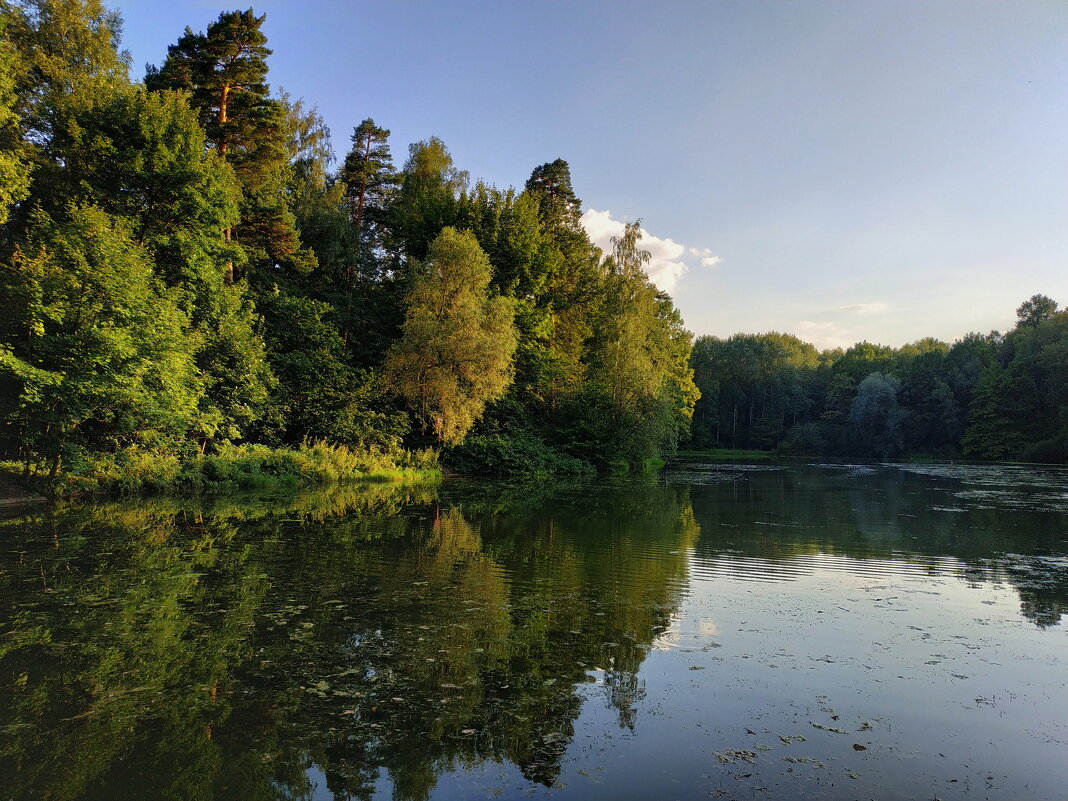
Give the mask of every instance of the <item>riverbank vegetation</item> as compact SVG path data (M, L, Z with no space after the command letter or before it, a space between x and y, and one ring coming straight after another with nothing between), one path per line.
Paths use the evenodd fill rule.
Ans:
M724 339L709 336L696 339L691 361L702 396L697 403L689 448L753 448L790 454L886 458L913 455L933 457L1068 463L1068 313L1049 298L1038 294L1018 306L1016 326L1008 333L969 334L951 345L929 337L896 349L863 342L844 350L819 351L813 346L786 334L740 334Z
M389 132L369 117L353 131L349 152L335 164L328 130L313 106L269 87L264 17L249 11L224 13L204 31L181 34L162 62L137 81L120 46L121 20L97 0L13 0L0 5L0 457L16 462L22 475L61 487L142 489L403 474L430 469L429 447L463 469L503 473L580 472L646 463L687 437L696 392L689 363L691 339L670 299L648 281L636 222L606 255L585 234L567 162L559 158L535 167L521 189L502 189L469 179L436 136L410 145L404 163L395 167Z
M557 158L534 168L521 188L502 189L471 179L434 135L410 145L403 165L395 166L389 131L369 117L353 130L345 158L335 161L329 131L313 106L269 87L264 19L251 11L224 13L201 33L187 29L139 81L120 47L121 20L97 0L0 0L0 456L28 481L77 490L195 488L425 474L439 457L453 470L494 474L573 474L641 468L682 446L885 458L900 455L1065 461L1068 436L1068 321L1052 300L1038 294L1020 307L1018 326L1006 334L970 335L951 345L928 338L897 349L867 343L825 352L786 334L691 338L670 297L649 283L639 224L628 224L607 255L589 241L567 161Z

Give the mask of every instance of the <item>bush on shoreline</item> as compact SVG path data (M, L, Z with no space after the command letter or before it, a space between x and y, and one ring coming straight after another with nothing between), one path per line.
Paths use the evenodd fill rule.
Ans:
M513 433L507 436L499 434L469 435L461 445L450 449L444 456L447 465L457 472L473 475L504 476L536 476L557 475L561 476L591 474L598 471L591 463L556 451L541 440L526 433Z

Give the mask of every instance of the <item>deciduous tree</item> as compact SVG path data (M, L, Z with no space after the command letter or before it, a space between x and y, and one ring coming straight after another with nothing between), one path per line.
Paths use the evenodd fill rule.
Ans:
M3 271L0 295L6 307L3 340L0 344L0 370L4 375L0 414L7 434L18 437L26 463L47 456L53 478L73 445L117 443L147 432L182 434L193 424L202 388L193 361L193 347L186 333L187 319L155 276L146 252L132 238L128 222L90 206L72 206L58 219L39 212L35 217L32 237Z
M491 266L472 234L446 227L434 240L406 300L406 314L402 338L391 349L384 368L387 386L404 398L417 419L444 444L457 444L481 415L487 403L502 396L512 378L512 358L517 344L511 301L489 293Z

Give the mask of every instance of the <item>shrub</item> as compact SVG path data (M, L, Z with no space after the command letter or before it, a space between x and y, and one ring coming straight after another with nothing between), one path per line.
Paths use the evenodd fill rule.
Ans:
M589 462L561 453L551 448L540 439L526 432L514 432L508 435L497 434L471 435L460 445L449 449L445 455L445 461L449 467L459 472L468 474L509 476L574 475L592 473L596 471Z

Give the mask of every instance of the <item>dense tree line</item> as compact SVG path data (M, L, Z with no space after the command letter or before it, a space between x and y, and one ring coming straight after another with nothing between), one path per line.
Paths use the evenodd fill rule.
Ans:
M863 342L845 350L818 351L811 345L785 334L736 335L728 338L700 337L694 344L691 362L702 395L695 408L692 447L779 449L797 454L859 456L885 458L908 454L1063 463L1068 461L1068 312L1047 296L1036 295L1017 308L1017 324L1009 333L969 334L951 345L929 338L895 349Z
M462 467L485 470L582 470L651 458L685 438L697 393L688 361L691 339L669 297L657 291L645 277L638 225L630 226L605 255L585 235L567 163L560 158L535 168L521 191L472 183L437 137L413 143L403 166L394 166L388 131L369 118L353 131L350 150L335 168L328 130L314 108L269 88L264 17L249 11L224 13L202 33L187 29L139 82L120 49L121 19L96 0L0 0L0 454L37 473L75 471L101 453L157 452L195 459L236 441L282 446L313 440L381 450L434 442Z

